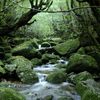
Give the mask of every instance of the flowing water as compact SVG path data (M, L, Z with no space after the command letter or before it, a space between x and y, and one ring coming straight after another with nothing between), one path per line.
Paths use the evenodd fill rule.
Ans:
M68 96L72 98L74 99L72 100L80 100L80 95L79 97L75 91L72 92L74 93L70 93L70 91L65 90L64 86L65 87L67 87L67 85L71 84L67 82L68 81L61 83L63 84L52 84L46 81L46 78L48 74L49 73L56 70L58 68L54 67L58 64L45 64L47 65L38 66L34 68L34 72L35 70L38 76L39 80L39 82L35 84L34 84L31 86L27 88L20 91L20 92L26 96L27 100L38 100L38 97L39 98L43 98L48 95L52 95L53 96L53 100L58 100L58 98L64 96ZM67 65L67 62L63 60L59 60L59 63L66 63ZM43 100L44 99L39 99L39 100Z
M75 90L71 91L67 90L66 87L71 84L71 85L73 84L66 82L68 81L64 82L60 83L62 84L52 84L46 81L46 77L49 76L47 75L53 71L60 70L59 68L55 67L56 65L60 63L65 64L69 63L68 62L61 59L60 61L59 59L57 64L51 64L49 63L44 65L38 66L37 66L33 69L36 73L38 77L39 81L36 83L32 85L16 84L8 85L8 87L15 88L26 97L26 100L45 100L40 98L44 98L46 96L51 95L53 96L53 100L58 100L58 98L63 97L69 97L73 98L70 100L81 100L79 95L77 94ZM42 46L39 45L39 49L45 49L40 47Z

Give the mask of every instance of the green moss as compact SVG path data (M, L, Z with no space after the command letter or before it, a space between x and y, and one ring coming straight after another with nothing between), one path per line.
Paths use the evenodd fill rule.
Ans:
M34 41L35 40L29 40L31 41L27 41L13 48L12 51L13 55L21 55L27 58L31 58L34 57L34 56L36 52L36 48L38 48L37 42L36 44Z
M72 53L74 52L79 48L80 44L79 40L77 39L71 39L63 43L56 45L54 48L58 54L59 53L60 55L64 55L67 54L68 56Z
M89 80L78 82L78 84L76 86L77 91L81 96L82 100L99 100L100 98L100 85L98 85L94 80L90 80L89 78Z
M66 73L65 72L61 70L56 70L58 71L55 71L51 73L47 76L47 81L51 83L58 84L63 82L66 81Z
M25 97L21 95L21 94L14 90L10 88L0 88L0 100L27 100L24 98Z
M81 54L85 54L85 51L83 47L82 47L78 49L77 53Z
M10 58L11 64L16 65L16 69L15 69L18 76L23 83L29 83L27 84L36 83L38 80L38 78L35 72L33 72L32 66L33 66L31 62L32 61L30 61L27 59L21 56L14 56L16 57L12 57L11 60Z
M74 76L76 77L73 77L73 82L76 83L87 80L88 79L93 79L92 75L88 72L86 71L84 72L82 72Z
M88 55L84 55L78 54L77 53L73 55L69 58L69 62L67 66L67 69L66 69L68 73L71 72L80 72L84 71L95 72L97 69L98 71L98 66L96 60L92 57Z
M35 58L34 57L31 61L33 65L33 67L36 67L37 65L41 65L42 63L41 59Z
M57 55L51 54L47 54L47 53L43 55L42 58L42 62L45 63L50 62L48 61L55 60L56 61L60 59L61 58Z

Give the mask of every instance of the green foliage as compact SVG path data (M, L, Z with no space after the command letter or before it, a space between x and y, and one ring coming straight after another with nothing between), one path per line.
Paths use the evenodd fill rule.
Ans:
M0 88L0 100L26 100L24 96L21 95L21 94L14 90L10 88Z

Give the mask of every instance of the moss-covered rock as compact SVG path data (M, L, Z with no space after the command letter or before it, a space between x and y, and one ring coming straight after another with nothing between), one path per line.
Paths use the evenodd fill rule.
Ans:
M10 60L10 63L15 66L15 69L14 69L16 72L18 76L23 83L30 83L28 84L34 83L38 81L38 78L35 72L33 71L32 66L33 66L31 62L32 61L30 61L27 59L21 56L14 56L16 57L12 57ZM9 67L10 67L10 66L9 65ZM11 71L12 71L12 70L11 69Z
M46 96L42 99L45 100L53 100L53 95L49 95L47 96Z
M54 47L55 51L59 54L62 55L67 55L69 57L72 53L77 52L75 51L79 48L80 44L79 40L77 39L70 39L65 42L60 44L59 44L55 46Z
M51 83L58 84L63 82L66 81L66 73L64 71L60 70L57 70L51 73L47 76L47 81Z
M97 69L98 71L98 66L96 60L92 57L88 55L84 55L78 54L77 53L73 55L69 58L69 60L66 71L69 73L72 72L80 72L87 71L96 73Z
M33 58L37 53L36 47L37 48L38 48L38 44L33 40L29 40L31 41L27 41L13 48L12 51L13 55L16 55L14 56L18 55L25 56L23 57L29 58Z
M33 67L36 67L37 65L41 65L42 63L41 59L36 58L32 58L34 59L31 59L31 61L33 65Z
M21 95L21 94L14 90L10 88L0 88L0 100L26 100L24 96Z
M48 61L52 60L50 61L55 60L55 62L61 58L57 55L51 54L47 54L47 53L43 55L42 58L42 62L45 63L50 62Z
M50 43L46 42L43 42L41 45L41 47L50 47L51 46Z
M85 51L83 47L82 47L78 49L77 53L81 54L85 54Z
M82 81L77 84L76 87L77 91L81 96L82 100L100 100L100 85L95 82L94 80L85 80L87 81Z
M59 100L73 100L73 98L67 96L65 97L61 97L57 99Z
M78 82L85 81L88 79L93 79L92 75L88 72L86 71L80 73L74 76L76 77L73 77L73 83L76 83L77 85Z

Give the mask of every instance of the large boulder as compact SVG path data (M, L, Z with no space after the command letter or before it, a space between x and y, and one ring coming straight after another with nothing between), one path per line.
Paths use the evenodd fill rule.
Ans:
M78 39L70 39L65 42L60 44L59 44L55 46L54 47L55 51L60 55L67 55L68 58L72 53L76 52L80 45L80 43Z
M42 57L42 61L43 63L52 62L50 63L54 62L58 62L56 61L60 59L60 57L58 55L45 53Z
M95 59L92 57L88 55L84 55L78 54L77 53L73 55L69 58L69 61L66 69L67 73L74 72L80 72L87 71L93 73L91 72L95 73L96 73L96 72L98 69L98 65Z
M18 45L12 49L12 52L14 56L19 55L23 56L30 59L36 56L37 54L38 56L38 53L36 49L38 49L38 45L33 39L29 41L27 41L25 42L19 45Z
M38 78L36 74L33 70L32 67L33 66L31 62L32 61L30 61L22 56L17 56L13 57L9 60L11 64L9 65L12 65L7 67L6 65L6 69L8 70L11 70L11 72L16 71L16 73L20 79L23 83L28 83L29 84L34 83L38 81ZM12 68L9 67L13 67L12 66L14 67L12 71Z
M93 80L89 79L89 80L79 82L76 86L77 92L81 95L81 99L84 100L100 100L100 85Z
M74 83L77 84L78 82L85 81L88 79L93 79L93 77L89 72L85 71L77 74L74 74L70 76L69 75L69 80Z
M58 84L66 81L66 73L64 71L60 70L57 70L51 73L47 76L47 81L51 83Z
M0 100L26 100L24 96L21 95L21 94L14 90L10 88L0 88Z

